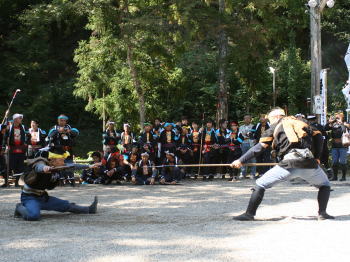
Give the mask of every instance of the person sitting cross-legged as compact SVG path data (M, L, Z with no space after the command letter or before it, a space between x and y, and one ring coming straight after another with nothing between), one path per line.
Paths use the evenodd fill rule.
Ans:
M82 181L83 179L83 184L100 184L104 183L104 176L105 168L102 164L101 166L98 166L92 169L87 169L83 170L81 177ZM100 152L93 152L91 156L93 159L93 164L98 163L99 163L102 161L102 157Z
M125 172L127 166L129 166L129 164L122 154L119 153L119 151L114 151L116 152L111 151L113 152L105 156L105 159L101 162L105 163L106 167L104 179L104 184L106 185L111 184L113 180L115 180L117 184L121 184L121 181L125 179L123 179Z
M150 160L149 159L149 154L145 152L141 154L141 160L137 163L136 167L132 170L132 182L133 184L142 185L154 185L157 174L157 170L155 167L154 163Z
M165 155L166 153L166 158L164 162L163 163L164 167L162 168L160 180L159 182L164 185L167 184L177 184L182 179L184 171L178 167L176 166L180 164L181 164L181 160L177 160L179 159L172 153L166 150Z

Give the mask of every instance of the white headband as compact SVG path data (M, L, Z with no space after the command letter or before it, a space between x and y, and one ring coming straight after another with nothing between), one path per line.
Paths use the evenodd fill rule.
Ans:
M17 118L23 118L23 114L19 114L17 113L13 115L13 120Z
M271 111L268 116L269 117L281 116L285 116L285 111L282 109L276 109L272 111Z

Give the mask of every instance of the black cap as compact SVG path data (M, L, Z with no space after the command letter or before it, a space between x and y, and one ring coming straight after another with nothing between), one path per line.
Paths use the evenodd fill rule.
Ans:
M101 153L97 151L96 151L92 153L91 156L92 157L98 157L100 160L102 158Z

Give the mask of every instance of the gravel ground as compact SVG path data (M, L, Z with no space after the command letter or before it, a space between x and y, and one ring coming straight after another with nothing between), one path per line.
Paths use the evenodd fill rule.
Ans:
M174 186L99 186L61 187L54 190L50 194L81 204L89 204L97 194L100 202L98 215L78 215L43 211L42 220L38 222L29 222L13 218L14 207L19 198L19 189L0 189L0 261L10 262L15 261L80 261L95 262L116 261L120 262L139 261L204 261L284 262L307 261L349 261L350 250L348 240L350 233L350 184L338 182L334 184L328 211L338 218L334 221L316 221L317 207L316 197L317 192L314 188L304 184L293 185L285 182L266 192L264 201L258 211L257 217L258 221L250 222L238 222L232 220L232 216L240 213L245 210L253 183L251 180L233 183L219 180L212 182L186 182L182 185Z

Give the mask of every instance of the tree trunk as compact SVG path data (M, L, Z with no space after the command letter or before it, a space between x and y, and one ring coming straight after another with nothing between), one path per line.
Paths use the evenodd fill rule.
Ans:
M225 30L224 26L221 22L219 33L218 45L219 53L218 63L219 69L219 88L218 93L217 112L216 117L217 115L217 123L221 119L227 119L228 115L228 91L226 79L226 66L228 42L227 36ZM225 8L225 0L219 0L219 9L220 17L224 16Z
M314 97L320 95L320 72L322 67L321 46L321 10L319 6L321 1L317 0L318 5L314 8L310 8L310 23L311 45L311 95L312 113L316 113L315 111L315 102ZM317 118L319 121L319 116L317 113Z
M127 59L134 87L138 95L139 105L139 109L140 125L142 130L145 120L145 102L144 91L141 85L140 81L138 77L138 73L135 67L133 59L133 51L132 47L130 43L128 43L127 48Z

